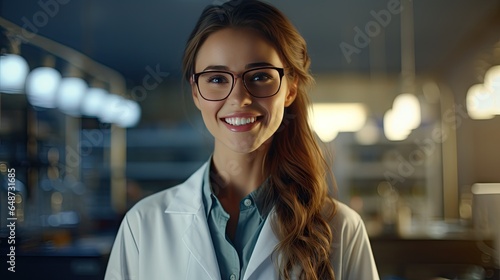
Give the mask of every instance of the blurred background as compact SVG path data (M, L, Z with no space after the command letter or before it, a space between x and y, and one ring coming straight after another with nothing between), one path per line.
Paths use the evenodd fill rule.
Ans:
M269 1L289 16L308 43L316 85L311 92L312 108L311 123L326 152L333 156L333 168L337 181L336 197L356 210L365 221L382 279L499 279L500 249L500 0L440 0L273 1ZM0 255L2 279L29 279L43 275L48 279L102 279L113 240L124 213L143 197L182 182L211 156L212 140L191 100L189 88L181 76L181 58L185 42L203 8L209 4L220 4L225 1L41 0L2 0L0 4ZM12 259L11 240L15 240L15 273L8 272ZM285 122L293 122L294 116L285 116Z

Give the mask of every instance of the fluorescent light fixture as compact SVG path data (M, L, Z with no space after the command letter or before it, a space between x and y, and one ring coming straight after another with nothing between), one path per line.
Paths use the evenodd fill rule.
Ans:
M14 94L23 92L25 85L25 81L29 71L29 67L25 59L19 55L11 54L8 54L0 56L0 92Z
M485 194L500 194L500 183L477 183L473 185L471 189L471 192L476 195Z
M33 70L28 76L26 82L26 91L29 103L34 106L46 108L55 108L56 106L55 102L56 92L58 88L61 78L61 74L56 70L52 68L48 67L40 67Z
M336 137L339 132L354 132L360 130L365 124L367 117L367 111L365 107L362 103L313 103L310 109L310 123L320 139L324 142L330 142Z
M85 94L87 90L87 85L85 81L79 78L73 77L63 78L60 83L56 96L56 104L59 109L63 112L70 115L75 116L79 116L81 112L80 111L81 101Z

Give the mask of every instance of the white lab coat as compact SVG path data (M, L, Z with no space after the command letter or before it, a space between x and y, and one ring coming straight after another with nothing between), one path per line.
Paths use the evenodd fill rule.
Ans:
M135 280L153 280L157 279L176 280L217 280L221 279L218 265L207 222L202 200L202 182L205 169L209 165L205 164L189 178L186 182L148 197L137 203L126 215L120 227L113 246L104 280L128 279ZM370 280L379 279L364 225L358 214L343 204L338 202L337 213L331 225L335 236L332 260L337 280ZM275 263L276 259L272 253L278 242L269 222L273 215L272 211L262 229L242 280L266 280L279 279Z

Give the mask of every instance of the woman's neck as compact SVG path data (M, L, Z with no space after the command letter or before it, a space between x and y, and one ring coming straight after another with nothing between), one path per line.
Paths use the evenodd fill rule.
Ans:
M212 159L212 165L211 178L212 184L217 186L216 193L218 197L224 197L227 199L239 202L244 197L259 187L264 181L269 174L264 174L263 168L265 156L269 148L262 147L250 153L237 153L216 145Z

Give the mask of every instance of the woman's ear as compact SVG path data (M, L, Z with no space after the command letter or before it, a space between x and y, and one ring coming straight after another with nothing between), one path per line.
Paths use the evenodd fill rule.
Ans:
M291 105L294 101L297 95L298 89L298 78L294 78L292 85L291 85L285 98L285 107L287 107Z
M198 89L195 82L193 77L191 77L190 82L191 89L193 101L198 109L200 110L199 98Z

